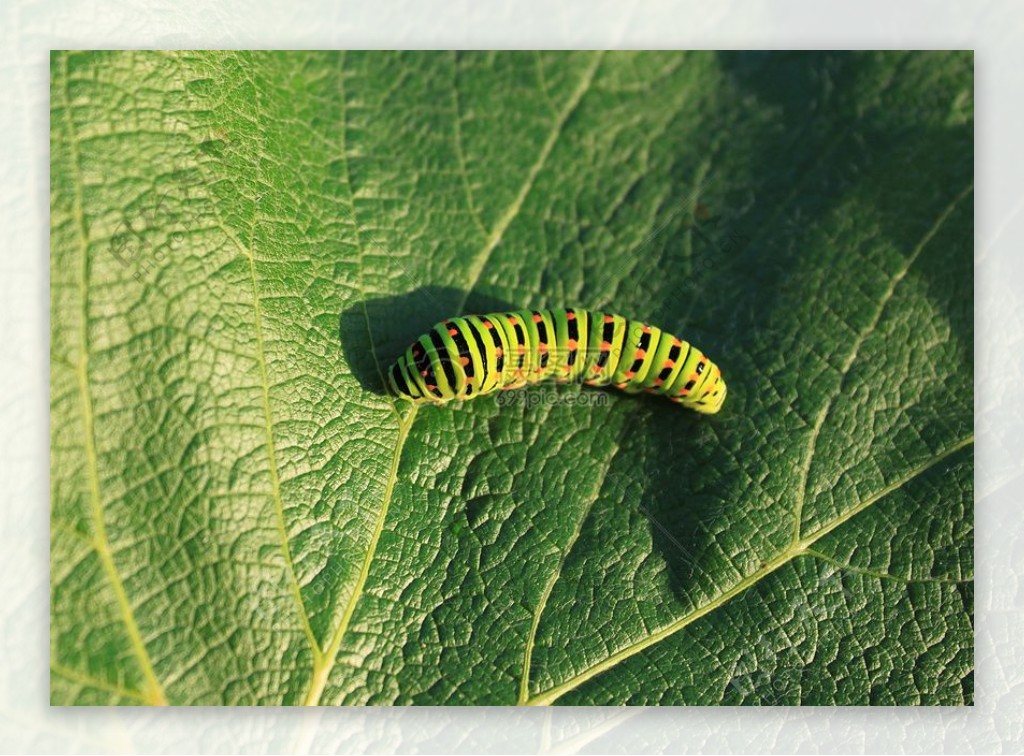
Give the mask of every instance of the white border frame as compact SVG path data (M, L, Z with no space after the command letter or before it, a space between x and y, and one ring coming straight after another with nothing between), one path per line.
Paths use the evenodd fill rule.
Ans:
M650 1L470 2L379 0L363 4L315 0L305 3L183 0L149 4L103 0L80 4L9 0L0 9L0 207L3 223L0 289L0 419L0 479L10 484L0 517L0 751L71 753L125 751L158 753L555 752L726 751L911 752L1020 750L1024 733L1024 529L1020 503L1024 496L1024 312L1019 295L1024 289L1024 64L1024 4L871 0L840 4L821 0L735 3ZM974 49L976 53L976 527L976 707L954 709L485 709L49 709L48 704L48 481L49 49L86 47L382 48L883 48Z

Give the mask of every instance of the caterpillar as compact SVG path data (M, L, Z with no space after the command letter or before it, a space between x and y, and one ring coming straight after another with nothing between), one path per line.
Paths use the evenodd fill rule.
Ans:
M724 401L727 389L718 367L693 345L656 327L618 315L572 308L461 316L442 321L416 340L390 368L386 379L394 396L417 403L445 403L452 400L465 400L550 379L560 382L580 381L589 386L613 386L628 393L646 392L663 395L683 406L705 414L718 413Z

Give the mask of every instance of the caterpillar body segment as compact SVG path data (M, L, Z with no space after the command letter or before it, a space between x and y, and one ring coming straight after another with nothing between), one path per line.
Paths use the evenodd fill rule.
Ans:
M628 393L646 392L663 395L680 405L708 415L719 412L728 390L718 367L695 346L656 327L618 315L575 308L459 316L443 321L415 341L387 372L390 389L398 397L418 403L443 403L453 400L465 400L550 379L560 382L580 382L592 386L613 386Z

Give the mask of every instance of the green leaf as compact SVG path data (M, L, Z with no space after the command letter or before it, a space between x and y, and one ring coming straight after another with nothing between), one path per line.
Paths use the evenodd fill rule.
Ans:
M62 704L930 703L973 703L973 214L973 60L970 53L415 53L55 52L51 72L52 702ZM731 390L722 414L704 418L656 400L568 387L538 387L447 407L400 407L383 393L379 370L436 320L466 310L572 305L608 309L651 321L697 344L719 364Z

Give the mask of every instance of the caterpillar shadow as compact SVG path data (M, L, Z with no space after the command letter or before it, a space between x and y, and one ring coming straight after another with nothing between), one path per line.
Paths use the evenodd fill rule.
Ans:
M628 510L627 517L649 533L650 543L667 568L673 590L687 604L712 587L707 580L707 562L714 559L714 539L712 534L735 500L713 485L698 485L702 471L722 467L716 436L738 420L727 411L723 416L705 417L668 403L664 398L644 395L625 397L618 391L577 386L548 387L548 391L607 391L618 406L601 407L600 412L623 412L618 456L642 463L638 465L611 465L596 507ZM400 295L371 298L346 308L339 317L339 342L353 375L365 390L382 395L388 393L382 374L411 343L434 324L456 314L509 311L520 308L490 294L467 293L454 287L425 286ZM584 524L577 550L583 553L607 553L606 539L613 535L602 524L617 519L613 514L596 511ZM491 425L515 422L516 414L539 413L539 408L517 410L505 406L496 412L471 413L463 419L480 433L501 436ZM480 515L466 512L471 525ZM462 515L454 510L451 517L456 520Z
M425 286L400 295L367 299L343 310L339 319L339 343L352 373L365 390L382 395L388 393L382 374L405 350L412 342L437 322L459 314L493 312L517 309L507 302L483 293L469 293L453 287Z
M732 475L735 471L723 452L721 436L743 420L733 415L729 403L721 415L706 416L669 404L663 397L639 396L627 398L634 407L619 434L617 457L629 463L612 462L601 488L593 520L581 535L580 551L598 553L611 549L619 536L600 522L629 522L628 528L637 534L633 540L641 550L646 542L664 570L668 586L687 612L697 608L705 596L715 590L715 571L720 568L721 554L716 535L734 515L740 495ZM658 582L662 579L650 575L646 578Z

